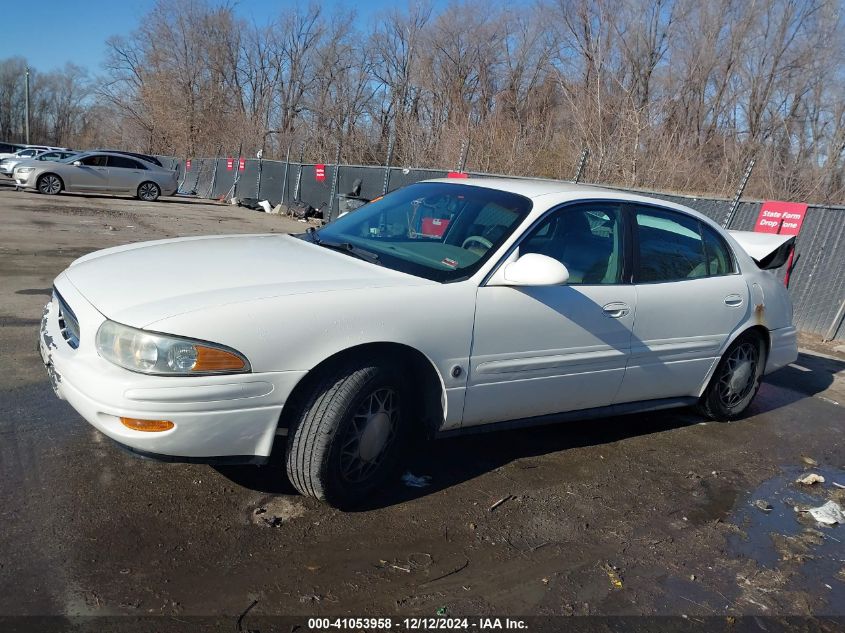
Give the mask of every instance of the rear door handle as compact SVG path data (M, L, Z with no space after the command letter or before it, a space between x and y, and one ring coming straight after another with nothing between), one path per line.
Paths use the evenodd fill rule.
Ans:
M620 318L626 316L630 313L630 306L622 302L613 302L605 305L602 309L605 315L614 318Z
M724 303L729 306L734 307L742 306L743 300L741 296L737 294L732 294L724 297Z

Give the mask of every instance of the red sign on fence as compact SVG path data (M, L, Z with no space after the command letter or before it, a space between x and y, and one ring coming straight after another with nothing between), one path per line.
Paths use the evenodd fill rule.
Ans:
M763 201L754 229L755 232L771 233L798 236L808 207L808 204L778 201ZM795 250L793 246L788 259L784 282L788 286L794 260Z
M464 172L452 171L453 172L448 172L447 177L450 178L466 179L470 177L469 176L468 174Z
M240 159L239 157L239 171L243 172L245 169L245 158L241 157Z
M325 182L325 164L315 164L315 178L317 182Z
M227 171L232 171L234 166L234 160L231 156L226 159L226 165Z
M190 171L191 167L191 159L187 159L186 162L186 171Z
M771 233L789 235L798 235L808 206L807 204L778 201L765 201L762 205L754 228L755 232Z

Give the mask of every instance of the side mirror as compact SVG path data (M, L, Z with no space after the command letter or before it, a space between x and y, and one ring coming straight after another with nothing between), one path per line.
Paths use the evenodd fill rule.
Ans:
M514 261L504 264L490 280L487 285L496 286L549 286L565 284L570 277L566 266L557 260L547 256L535 253L527 253Z
M78 161L73 161L72 165L77 166L82 166L82 165L81 161L77 160Z

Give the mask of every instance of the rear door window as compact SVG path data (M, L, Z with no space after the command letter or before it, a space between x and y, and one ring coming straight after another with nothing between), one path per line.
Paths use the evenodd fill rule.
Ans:
M108 156L108 163L109 167L113 167L129 169L140 169L142 168L138 162L128 157L122 156Z
M735 270L732 254L724 240L710 227L702 224L702 237L703 235L708 268L708 276L714 276L732 274Z
M700 223L696 218L680 213L648 207L638 207L636 211L636 227L639 246L635 278L636 283L658 283L700 278L708 276L708 268L704 244L700 231Z

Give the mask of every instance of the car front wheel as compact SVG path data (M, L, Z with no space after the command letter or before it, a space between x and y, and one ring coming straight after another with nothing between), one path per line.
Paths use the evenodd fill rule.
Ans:
M156 201L160 195L160 188L154 182L144 182L139 186L137 194L139 199L146 201Z
M408 438L407 409L407 390L398 368L388 363L364 362L343 365L322 374L312 387L291 423L286 451L286 468L289 479L298 491L338 507L354 506L372 494L395 473Z
M738 337L729 347L721 359L712 378L699 403L699 410L707 417L714 420L733 420L741 417L753 400L759 390L766 361L766 346L761 337L755 332L746 332Z
M37 180L37 189L40 193L48 195L55 195L61 192L63 188L63 184L60 178L53 174L44 174Z

